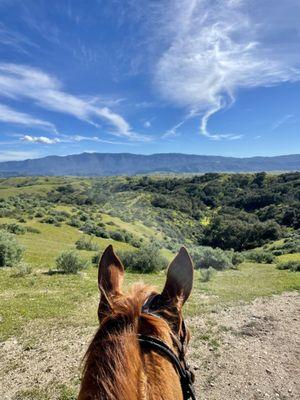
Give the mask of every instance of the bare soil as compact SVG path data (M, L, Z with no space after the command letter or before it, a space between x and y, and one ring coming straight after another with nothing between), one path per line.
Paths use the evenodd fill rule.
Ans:
M266 299L261 298L248 305L240 305L211 314L206 319L195 318L190 321L195 331L194 340L191 351L191 363L196 369L197 392L200 399L214 400L229 399L233 400L286 399L300 399L300 336L300 295L292 293ZM205 335L208 330L213 340L207 340L205 346L203 340L197 340L201 335L206 339Z
M289 293L278 296L257 299L250 304L244 304L214 311L201 317L194 317L187 321L192 330L193 337L190 347L189 355L190 363L195 371L198 398L202 400L219 400L300 399L299 379L300 375L300 294ZM80 361L95 330L95 327L78 328L53 325L53 327L45 329L36 321L28 326L20 338L12 338L0 344L0 400L42 399L46 398L59 399L59 388L77 388L80 381ZM25 394L31 393L31 398Z

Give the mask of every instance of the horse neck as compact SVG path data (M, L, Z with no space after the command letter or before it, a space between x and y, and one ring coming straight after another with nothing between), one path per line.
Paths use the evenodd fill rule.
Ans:
M78 400L128 400L182 400L182 392L178 377L173 366L170 362L154 352L149 352L141 355L136 339L131 331L108 341L100 343L101 347L95 348L96 352L89 354Z
M144 391L147 395L141 399L146 400L182 400L183 398L182 391L178 375L170 361L165 359L154 351L142 355L142 365L143 363L142 375L144 379Z
M139 377L142 366L140 355L134 339L132 333L128 332L119 336L111 337L107 340L93 343L86 360L86 365L78 400L115 400L128 399L136 400L143 399L139 392L141 388Z

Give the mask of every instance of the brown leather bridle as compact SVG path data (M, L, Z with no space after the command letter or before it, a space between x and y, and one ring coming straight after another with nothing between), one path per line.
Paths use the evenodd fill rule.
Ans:
M178 354L177 354L163 341L153 336L138 334L138 341L142 347L155 351L168 359L173 365L179 376L184 400L190 400L188 399L196 400L195 390L193 386L194 380L194 374L190 370L189 366L185 358L187 339L187 332L184 320L182 320L181 332L180 336L176 336L173 332L171 336L175 347L177 348ZM142 313L154 316L158 318L162 318L159 314L155 313L151 306L160 295L151 295L145 302L142 308Z

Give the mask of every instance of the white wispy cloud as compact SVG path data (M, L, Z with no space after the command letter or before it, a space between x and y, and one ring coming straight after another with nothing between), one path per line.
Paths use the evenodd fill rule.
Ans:
M179 135L178 133L178 129L186 122L186 119L184 119L178 123L168 130L162 136L162 138L166 138L175 137Z
M68 114L94 125L98 126L99 119L109 124L112 128L109 133L113 135L126 138L130 140L140 140L147 141L149 138L134 132L128 122L120 115L107 107L96 107L94 99L89 99L71 94L63 90L62 83L52 76L40 70L23 65L0 63L0 94L11 98L18 99L26 98L31 100L37 105L45 109L61 113Z
M208 120L220 110L233 104L240 89L271 86L286 82L300 81L300 52L299 39L300 29L299 24L300 2L296 0L287 0L283 2L272 0L253 0L250 5L248 0L235 1L231 0L216 1L212 0L173 0L159 2L160 12L163 19L160 26L164 40L167 36L169 41L155 66L155 84L164 98L191 111L191 118L201 114L200 133L210 139L238 139L241 135L229 133L211 133L208 128ZM291 32L295 32L289 40L285 40L287 32L291 37Z
M109 140L103 139L99 137L95 136L90 137L92 136L74 135L69 136L63 135L63 139L61 139L61 142L79 142L86 141L100 143L104 143L118 145L131 145L134 143L132 142L127 142L115 140Z
M62 141L58 138L51 138L43 136L37 136L25 135L20 139L23 141L33 143L51 144L55 144L60 142Z
M57 137L52 138L43 136L34 136L26 134L27 135L22 135L16 134L18 135L14 135L20 138L18 139L24 142L52 145L59 143L77 143L86 141L90 142L103 143L118 145L120 144L125 145L131 144L133 142L125 142L112 140L108 140L100 138L96 136L91 136L93 137L88 136L76 135L67 135L61 134L59 138Z
M34 117L29 114L22 112L17 111L10 107L6 105L2 104L0 104L0 121L2 121L6 123L11 123L21 125L30 126L34 126L39 127L46 130L56 131L55 127L52 123Z
M281 118L274 122L274 123L271 128L271 130L275 130L288 121L293 117L293 114L288 114L286 115L285 115Z
M33 42L22 34L21 34L14 30L7 28L1 21L0 23L0 45L13 49L18 52L21 53L27 54L28 53L28 49L37 48L38 46Z

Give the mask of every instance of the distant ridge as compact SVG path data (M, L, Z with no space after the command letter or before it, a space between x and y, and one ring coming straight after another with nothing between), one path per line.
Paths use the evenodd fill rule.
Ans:
M28 176L37 175L60 176L64 175L83 176L95 176L128 175L155 173L194 173L217 172L231 172L235 173L242 172L276 171L300 171L300 154L269 157L261 157L241 158L205 155L194 155L175 153L167 153L147 155L142 155L127 153L84 153L75 155L61 156L48 156L43 158L20 161L0 162L0 176Z

